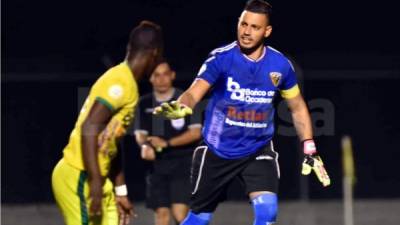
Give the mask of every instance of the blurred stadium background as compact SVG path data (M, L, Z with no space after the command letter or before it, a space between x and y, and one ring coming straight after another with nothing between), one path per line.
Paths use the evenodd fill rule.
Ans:
M123 60L129 30L143 19L153 20L163 26L167 55L177 73L176 87L187 88L210 50L235 40L236 21L246 1L176 0L133 1L43 1L11 0L2 2L1 119L1 218L2 224L62 224L61 217L54 205L50 183L50 175L53 167L60 157L88 87L109 67ZM298 150L298 142L288 122L285 107L278 102L277 121L280 125L275 140L276 148L279 152L282 175L280 186L280 213L277 224L294 225L324 225L343 224L341 141L343 135L352 136L356 176L354 214L355 225L400 224L400 175L399 171L400 153L399 87L400 81L400 34L396 31L400 18L397 8L384 2L352 1L299 1L269 0L273 7L273 34L267 43L290 57L296 64L304 92L314 118L317 144L333 182L329 188L322 188L314 177L306 178L300 176L301 155ZM140 216L134 224L151 224L152 218L151 211L144 209L144 174L148 165L140 160L133 136L127 135L121 146L125 153L125 165L130 197L136 202ZM239 184L235 183L229 191L229 202L223 204L216 213L214 224L242 225L251 223L251 211ZM145 93L151 90L147 81L142 81L140 92Z

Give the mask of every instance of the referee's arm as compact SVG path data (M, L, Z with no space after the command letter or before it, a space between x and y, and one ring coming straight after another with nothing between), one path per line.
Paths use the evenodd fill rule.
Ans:
M143 130L135 130L134 133L137 144L140 146L146 143L147 142L148 132L149 131Z
M183 133L172 138L168 140L168 145L171 147L176 147L185 145L190 144L194 142L199 140L201 137L201 124L193 124L188 127L187 131L183 132Z

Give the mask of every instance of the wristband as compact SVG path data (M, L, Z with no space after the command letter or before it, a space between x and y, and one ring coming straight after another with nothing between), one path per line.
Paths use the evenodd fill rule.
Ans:
M127 187L124 183L124 185L120 185L115 187L115 192L116 196L127 196L128 192Z
M302 141L303 145L303 150L304 154L308 155L312 155L316 153L316 148L314 140L310 139L305 139L307 140Z

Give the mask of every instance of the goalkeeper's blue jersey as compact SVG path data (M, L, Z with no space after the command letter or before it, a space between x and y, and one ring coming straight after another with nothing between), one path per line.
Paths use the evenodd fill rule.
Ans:
M293 98L299 94L299 90L294 69L289 60L281 53L269 46L264 47L263 55L257 60L252 60L242 53L237 43L234 42L230 44L212 51L209 56L200 69L196 79L202 79L212 85L211 94L205 114L205 120L202 132L204 140L208 146L214 153L223 158L233 159L243 157L251 154L270 142L274 133L274 111L273 100L278 91L283 98Z

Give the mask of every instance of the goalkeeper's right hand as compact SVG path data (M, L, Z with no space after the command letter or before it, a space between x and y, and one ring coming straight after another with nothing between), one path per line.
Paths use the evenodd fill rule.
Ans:
M323 163L321 158L317 155L306 155L303 162L302 167L302 174L304 175L308 175L313 171L314 171L318 179L322 184L324 187L329 186L331 182Z
M303 151L305 155L305 157L302 166L302 174L305 175L309 175L313 170L317 177L324 187L331 185L331 181L327 172L325 168L321 158L317 153L314 141L312 139L308 139L308 140L303 141Z
M161 104L161 106L156 107L153 112L154 115L160 115L164 116L169 119L177 119L182 118L193 113L191 108L190 108L187 106L176 101L173 101L169 103L166 102Z

